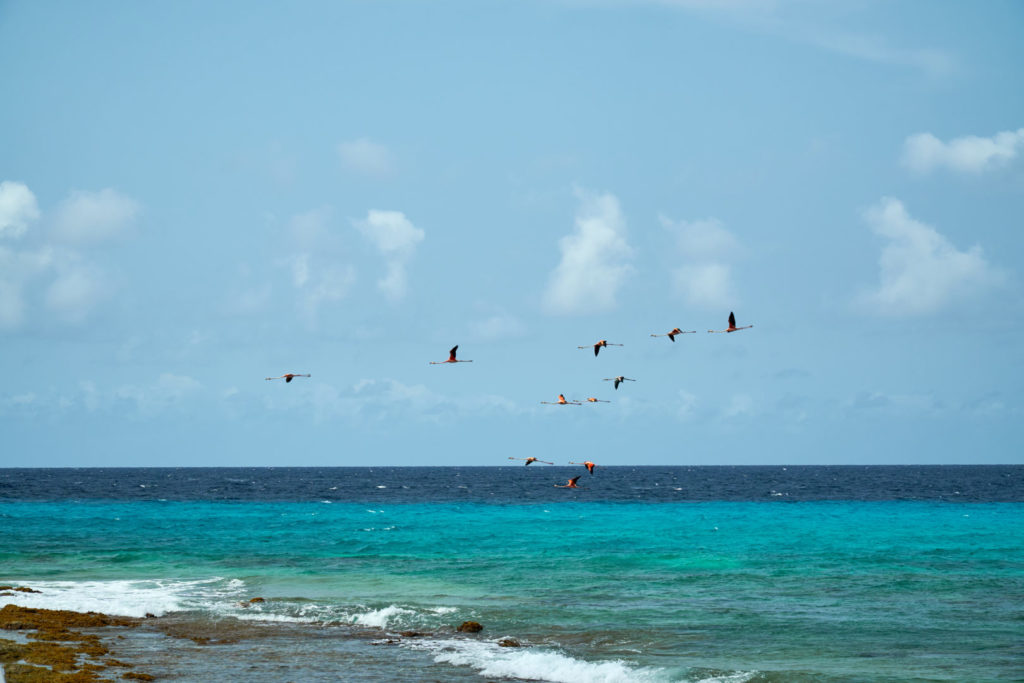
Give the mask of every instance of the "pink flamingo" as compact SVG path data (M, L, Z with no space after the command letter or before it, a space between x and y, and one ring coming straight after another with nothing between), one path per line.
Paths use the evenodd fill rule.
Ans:
M656 334L652 334L649 336L654 337L667 336L673 343L675 340L675 336L682 334L696 333L696 331L683 331L676 327L671 331L666 334L660 335Z
M568 464L584 465L587 469L590 474L593 475L593 471L596 464L588 460L583 462L571 462Z
M557 405L581 405L581 402L577 401L570 401L566 400L563 394L559 394L557 401L553 402L541 401L542 404Z
M600 340L596 343L591 345L580 346L576 347L580 349L594 348L594 355L597 356L599 352L602 347L613 346L623 346L623 344L608 343L606 340Z
M458 348L458 344L450 350L448 359L444 361L436 362L432 361L428 364L440 364L451 363L470 362L474 362L471 360L460 360L456 358L456 353Z
M727 329L723 330L708 330L709 333L723 333L721 332L729 333L745 329L753 328L753 325L749 325L741 327L737 327L735 317L733 312L730 312L728 321L729 325Z
M311 377L311 374L303 374L287 373L283 375L276 377L266 377L265 380L285 379L286 383L290 383L295 377Z

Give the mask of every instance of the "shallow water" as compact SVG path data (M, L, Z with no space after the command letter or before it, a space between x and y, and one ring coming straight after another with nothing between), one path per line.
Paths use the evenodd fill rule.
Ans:
M0 470L0 583L29 585L43 592L0 598L23 605L140 616L160 615L118 642L116 656L139 663L139 670L181 680L209 680L214 672L234 671L253 681L308 680L789 681L1004 680L1024 674L1020 629L1024 621L1024 468L598 468L579 491L554 488L577 469L532 466L528 468L371 468L240 470ZM485 624L481 634L458 634L453 628L467 619ZM498 647L503 637L516 638L525 648ZM204 646L180 635L210 637ZM409 629L426 635L401 637Z

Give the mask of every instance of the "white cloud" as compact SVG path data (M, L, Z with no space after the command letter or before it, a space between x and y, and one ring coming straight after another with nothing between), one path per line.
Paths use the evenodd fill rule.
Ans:
M753 415L755 409L754 402L750 396L745 394L736 394L731 397L728 404L723 411L723 416L727 418L734 418Z
M1024 147L1024 127L1014 131L1000 132L991 137L965 136L944 142L930 133L921 133L910 136L905 140L902 160L905 165L915 171L923 173L942 167L956 171L979 173L1007 163L1016 157L1020 148Z
M0 247L0 329L15 330L30 320L31 302L39 302L61 322L75 324L83 322L97 305L113 291L103 270L81 253L79 246L114 238L132 223L139 211L137 202L109 188L96 193L75 192L56 209L52 218L53 229L41 247L16 250ZM24 184L7 181L0 184L0 235L21 236L31 222L41 218L34 195Z
M300 293L299 305L303 313L309 320L314 320L322 304L340 301L345 298L356 280L356 272L350 264L313 264L314 255L308 253L294 254L289 260L292 273L292 284Z
M10 181L0 182L0 237L19 237L26 231L29 224L38 219L40 214L34 194L22 183Z
M298 308L307 321L314 322L322 304L340 301L346 297L356 279L355 269L349 264L340 262L344 244L337 232L330 229L332 211L328 208L320 208L293 216L288 222L286 232L293 252L279 262L290 271L291 282L298 295ZM266 304L271 292L265 285L261 288L250 288L237 300L238 310L258 310Z
M357 226L370 241L385 255L404 254L411 252L418 243L424 239L424 231L415 227L405 216L402 212L392 211L370 210L365 220L355 222Z
M25 320L28 307L26 299L34 286L52 275L54 261L53 249L45 248L38 250L16 250L0 247L0 329L15 329L21 326Z
M740 254L739 242L732 233L725 229L717 219L674 222L661 215L661 224L675 236L680 265L672 271L673 288L689 305L710 308L722 308L736 303L731 262Z
M293 254L290 260L292 275L292 282L295 287L300 288L306 285L309 280L310 260L310 254L307 253Z
M575 220L575 232L562 238L558 243L563 257L551 275L544 302L545 309L552 314L576 314L608 311L615 308L617 293L633 270L628 262L634 252L626 240L626 226L618 199L610 193L593 194L578 190L577 194L580 204Z
M391 154L387 148L366 138L361 138L343 142L338 147L339 156L346 167L361 174L376 177L383 177L389 175L393 169L393 163Z
M865 219L874 232L888 240L880 258L880 285L863 297L863 302L882 314L928 314L938 311L958 299L964 299L1001 284L1006 276L986 262L978 245L966 251L959 251L942 235L933 228L912 218L899 200L884 197L879 204L865 211Z
M61 240L77 244L89 244L105 241L120 235L134 222L140 211L140 205L134 200L109 188L96 192L76 191L56 209L53 219L55 236Z
M68 323L81 323L98 303L106 296L110 289L102 272L96 267L73 257L71 260L58 268L57 278L48 286L45 296L45 303L48 309L55 313L59 318Z
M366 219L352 221L356 228L379 250L386 260L387 274L378 282L378 286L389 299L396 300L403 298L407 288L405 268L408 262L412 257L417 244L425 238L425 232L417 227L400 211L369 210Z
M387 267L387 274L378 281L378 285L385 296L393 301L397 301L403 297L407 288L407 280L404 262L400 262L393 260L388 262Z

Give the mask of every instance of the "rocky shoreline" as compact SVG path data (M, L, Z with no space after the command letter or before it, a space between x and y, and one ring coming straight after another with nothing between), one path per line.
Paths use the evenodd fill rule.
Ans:
M206 623L169 618L113 616L97 612L81 612L30 607L7 604L0 608L0 670L2 683L85 683L127 680L153 681L157 676L135 669L135 664L120 658L126 650L131 658L133 637L127 630L134 630L144 624L143 631L154 631L175 639L187 640L201 646L233 644L264 633L233 619ZM438 633L407 630L397 632L381 629L369 629L359 635L372 645L395 645L407 638L430 637ZM485 629L479 622L467 621L457 627L451 626L440 631L474 637ZM28 587L0 586L0 598L18 593L40 593ZM505 637L495 642L502 647L524 647L517 639ZM264 603L266 599L257 597L238 603L244 607Z
M154 680L153 676L140 672L123 670L132 669L133 665L114 658L109 639L103 639L92 631L109 628L134 628L141 620L136 618L114 617L97 612L82 613L71 611L23 607L8 603L0 611L0 630L17 632L17 639L0 638L0 662L8 683L87 683L95 681L130 680ZM0 590L14 590L24 592L36 592L23 587L0 586Z

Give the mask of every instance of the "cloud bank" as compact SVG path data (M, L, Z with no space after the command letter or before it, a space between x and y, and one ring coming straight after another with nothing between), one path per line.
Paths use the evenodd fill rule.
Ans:
M862 302L879 313L891 315L902 314L923 315L937 312L955 301L975 296L1002 283L1005 276L986 261L979 245L960 252L942 235L933 228L911 217L902 203L894 198L883 198L879 204L866 210L864 217L873 232L889 241L880 253L880 284L864 296Z
M28 322L33 311L49 313L49 320L67 324L81 324L114 289L105 271L82 251L83 247L116 238L132 225L140 210L138 202L111 189L94 192L75 191L50 214L44 217L31 190L22 183L6 181L0 184L0 239L31 237L30 246L10 247L0 243L0 330L17 330ZM50 230L37 233L30 232L45 218Z
M908 137L904 144L902 162L911 169L920 173L927 173L939 168L946 168L950 170L976 174L993 169L1006 164L1013 160L1024 145L1024 127L1014 131L1000 132L991 137L965 136L944 142L930 133L920 133Z
M634 270L629 262L634 252L626 240L626 224L617 198L610 193L598 194L576 191L580 203L575 220L575 232L560 239L561 260L551 275L544 300L544 309L550 314L579 314L609 311L615 308L617 293Z

